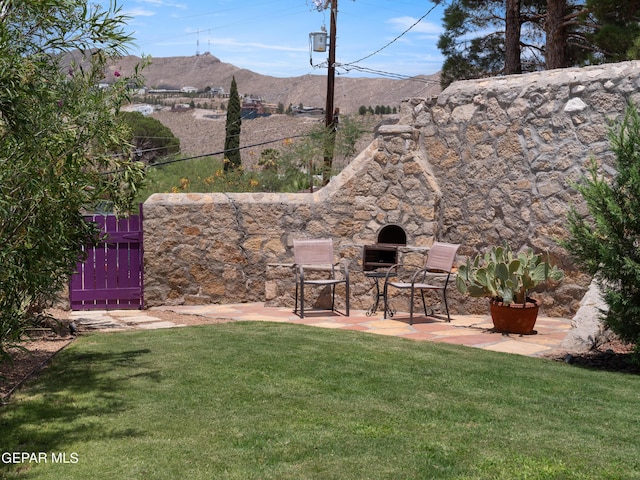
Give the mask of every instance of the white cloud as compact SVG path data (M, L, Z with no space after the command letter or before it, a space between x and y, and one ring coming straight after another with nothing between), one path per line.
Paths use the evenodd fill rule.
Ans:
M124 15L132 17L147 16L153 16L156 14L153 11L141 8L133 8L135 9L128 10L123 12Z
M210 39L205 39L205 42L210 40L210 44L220 47L225 47L246 49L248 48L252 49L281 51L298 52L305 52L309 50L301 47L292 47L284 45L275 45L253 42L241 42L231 38L212 38Z
M412 28L410 32L433 35L439 35L443 30L442 26L428 21L423 20ZM417 18L406 16L401 17L390 18L387 23L395 27L400 31L404 32L417 22Z

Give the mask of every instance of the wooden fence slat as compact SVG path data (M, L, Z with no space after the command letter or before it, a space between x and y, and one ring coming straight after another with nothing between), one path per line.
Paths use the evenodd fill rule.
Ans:
M125 242L118 242L117 247L117 263L118 267L117 274L117 288L120 289L128 288L132 286L130 282L131 264L129 257L130 256L129 249L131 243L127 241ZM121 236L125 232L129 232L131 226L130 221L131 217L120 219L118 223L118 232ZM120 304L129 306L131 302L131 299L120 298Z
M117 259L118 244L109 242L110 232L118 232L119 221L114 215L105 216L105 231L108 235L104 246L105 250L105 254L104 289L115 291L117 289L118 257ZM116 299L105 299L106 309L115 309L118 303Z
M96 223L101 229L102 241L96 245L85 247L87 255L86 261L77 263L77 271L71 278L69 284L71 308L75 310L118 309L143 309L143 288L142 205L139 214L119 219L112 215L87 215L84 220Z

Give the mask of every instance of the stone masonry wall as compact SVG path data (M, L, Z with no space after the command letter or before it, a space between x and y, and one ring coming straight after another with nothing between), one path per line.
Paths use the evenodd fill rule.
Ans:
M550 294L541 296L549 312L562 313L566 306L571 313L575 312L590 280L577 273L556 241L566 236L567 212L570 204L580 205L581 199L569 184L584 175L586 166L593 157L611 173L613 160L607 136L611 121L622 117L629 100L640 103L640 61L576 69L563 69L529 74L461 82L450 85L438 98L408 101L402 123L410 124L420 131L428 161L436 174L443 194L438 229L443 239L462 244L460 254L468 255L506 239L516 247L528 245L539 251L548 251L567 273L567 278Z
M606 166L612 163L607 137L609 121L621 117L628 100L640 101L640 62L628 62L580 69L569 69L454 83L436 98L407 100L403 103L399 124L380 126L378 138L326 187L314 193L282 194L155 194L145 204L145 296L148 305L261 301L292 305L292 238L333 237L338 257L351 266L353 308L366 308L371 304L372 284L361 272L362 245L375 243L379 229L388 224L400 225L406 232L410 253L423 253L434 240L461 243L460 259L505 239L516 248L526 245L549 251L568 276L558 287L541 295L546 314L567 316L575 312L590 280L574 270L556 241L566 235L566 213L571 203L580 201L568 184L580 178L592 156ZM450 305L453 312L486 310L486 304L460 297L452 288Z
M313 193L283 194L268 193L222 194L155 194L144 204L145 254L145 297L148 305L195 303L223 303L271 300L293 305L290 294L293 290L293 273L289 265L293 262L292 242L294 238L333 238L337 257L348 263L351 271L353 308L363 308L370 299L372 283L364 278L360 265L363 245L375 243L379 229L388 224L402 225L412 246L425 250L437 235L435 231L441 194L426 162L418 154L417 133L411 126L391 125L380 128L380 136L327 186Z

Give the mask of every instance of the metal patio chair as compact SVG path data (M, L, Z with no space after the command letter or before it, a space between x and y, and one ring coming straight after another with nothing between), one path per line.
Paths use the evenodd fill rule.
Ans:
M346 307L346 316L350 315L349 290L349 273L347 263L343 265L341 275L337 275L338 270L334 262L333 239L315 239L311 240L293 240L295 263L295 276L296 284L294 312L304 319L304 304L305 286L309 285L322 287L331 286L331 311L335 311L335 293L336 285L345 283ZM308 274L313 270L312 279Z
M446 295L446 290L449 283L456 254L460 245L440 242L435 242L429 250L424 266L410 275L405 275L405 279L411 279L403 282L400 275L401 264L394 265L389 268L386 275L383 292L384 304L384 318L386 319L390 312L389 299L389 287L404 290L410 290L410 324L413 324L414 303L415 293L419 289L426 317L427 309L424 294L425 290L437 291L441 292L447 316L447 321L451 322ZM444 281L436 283L426 283L434 276L443 277Z

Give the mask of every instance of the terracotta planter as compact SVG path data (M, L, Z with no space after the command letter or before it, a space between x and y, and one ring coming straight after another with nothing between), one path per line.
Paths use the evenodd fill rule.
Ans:
M499 332L519 334L530 334L535 333L533 329L535 325L539 308L538 300L528 299L527 303L523 304L511 304L507 307L501 302L490 300L490 310L495 330Z

